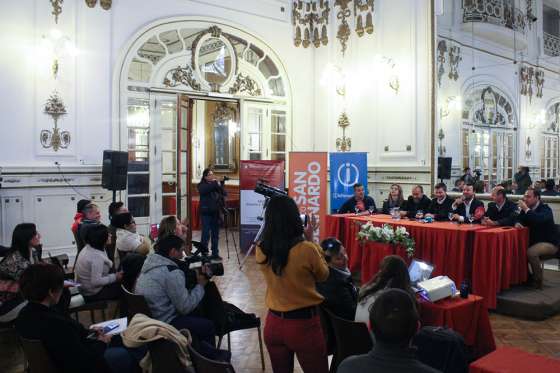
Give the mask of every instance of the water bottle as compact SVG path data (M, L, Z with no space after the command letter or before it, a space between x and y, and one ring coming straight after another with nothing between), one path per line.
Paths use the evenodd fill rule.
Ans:
M466 279L462 281L460 289L460 297L465 299L468 298L469 292L469 283L467 279Z

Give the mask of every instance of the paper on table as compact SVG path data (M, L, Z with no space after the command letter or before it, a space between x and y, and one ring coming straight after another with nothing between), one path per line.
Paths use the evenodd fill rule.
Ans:
M64 286L67 287L78 287L82 285L74 281L69 280L65 280L64 282Z
M111 323L116 322L120 325L119 326L113 330L106 334L111 335L119 334L123 332L127 329L128 322L126 317L123 318L115 319L96 324L90 326L90 329L95 327L100 328L102 328Z

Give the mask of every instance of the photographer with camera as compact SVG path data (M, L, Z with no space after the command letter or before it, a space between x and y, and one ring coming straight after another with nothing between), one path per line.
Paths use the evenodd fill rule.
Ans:
M220 223L222 222L221 217L225 209L225 197L227 194L224 188L224 184L227 179L226 175L219 183L211 168L206 168L203 172L201 180L197 187L200 195L200 205L199 205L202 227L201 243L203 247L207 248L211 233L211 248L212 254L211 259L222 259L219 255L219 248L218 244Z
M326 347L318 309L324 298L316 291L316 283L326 281L329 275L329 268L319 246L312 242L313 232L317 224L313 221L304 229L297 205L294 200L284 195L275 195L269 199L265 214L262 237L256 249L256 260L262 270L267 285L266 304L269 309L264 330L264 337L274 373L292 372L295 353L304 372L323 373L328 372L328 365Z
M152 314L153 318L170 324L179 330L186 328L200 341L199 352L208 358L218 360L229 360L228 356L215 348L215 329L213 323L208 319L191 315L191 314L203 299L205 292L204 288L208 282L208 278L206 274L206 266L202 266L197 272L196 279L197 283L191 290L187 290L185 271L179 263L183 256L183 250L184 240L174 235L170 235L160 240L154 245L155 253L148 256L143 266L136 284L135 292L144 296Z

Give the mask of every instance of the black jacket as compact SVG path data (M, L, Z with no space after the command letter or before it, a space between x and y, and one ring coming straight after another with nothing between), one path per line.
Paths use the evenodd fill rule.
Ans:
M106 347L106 343L96 340L92 340L85 338L91 333L80 324L69 317L61 314L41 304L30 302L22 309L15 323L16 330L21 337L28 339L40 340L56 368L57 372L69 373L78 372L100 372L107 370L103 357Z
M407 217L414 218L417 213L417 211L421 210L425 213L428 213L430 207L431 201L426 195L423 195L422 199L416 203L411 195L410 195L404 205L404 208L407 212Z
M436 221L441 221L449 219L449 213L452 212L452 208L453 200L447 195L442 204L437 203L437 198L432 199L431 203L428 210L430 214L433 214Z
M542 242L547 242L555 245L559 245L559 238L552 211L548 205L541 202L535 210L528 210L527 214L523 211L517 216L517 221L530 229L529 244L532 245Z
M338 212L339 214L348 213L355 213L356 201L355 197L351 197L339 208ZM372 206L374 211L376 211L376 207L375 202L372 197L366 196L364 198L364 204L365 210L367 210Z
M325 298L323 305L337 316L347 320L354 320L357 304L357 299L358 293L357 289L354 285L351 276L345 276L345 274L333 268L329 268L329 277L325 282L317 283L317 291Z
M389 199L388 199L383 202L382 211L383 214L390 214L390 209L393 208L397 207L402 209L404 207L405 203L405 201L404 201L398 205L391 205Z
M559 193L553 190L546 190L541 193L542 196L559 196Z
M496 222L501 226L513 226L515 222L515 217L517 206L515 203L508 199L506 199L504 204L501 210L498 210L496 202L489 202L487 210L485 216L492 220Z
M529 187L530 187L532 183L532 179L528 173L524 173L524 174L517 172L514 176L514 180L517 185L517 187L515 191L515 194L524 194Z
M224 197L227 195L222 185L218 182L210 182L202 181L197 187L200 197L200 203L199 205L200 215L213 215L219 213L223 207L225 207Z
M478 200L475 198L473 198L472 203L471 201L469 212L471 216L474 216L476 210L481 207L484 211L484 205L482 201ZM453 212L461 216L466 219L466 207L465 203L461 203ZM480 223L481 219L477 219L473 221L476 223ZM481 217L485 215L483 213Z

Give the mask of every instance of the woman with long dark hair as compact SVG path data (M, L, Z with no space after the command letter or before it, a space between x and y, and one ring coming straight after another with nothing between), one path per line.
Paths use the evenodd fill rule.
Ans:
M414 297L414 293L410 284L410 278L407 266L401 257L395 255L391 255L385 257L381 262L379 271L371 280L362 286L359 293L355 321L369 323L369 310L379 293L386 288L398 288L406 291Z
M19 286L18 282L22 273L30 264L38 262L39 258L35 248L40 245L40 236L34 223L21 223L16 226L13 231L10 252L4 257L0 263L0 322L9 322L14 320L17 316L20 310L25 306L25 302L19 291Z
M201 180L197 187L200 195L200 205L199 205L202 228L201 243L203 247L207 249L211 233L211 243L212 259L220 259L218 242L219 238L220 217L225 205L224 199L226 195L223 185L225 179L219 182L218 181L211 168L206 168L203 172Z
M323 373L328 372L328 365L325 342L317 307L324 299L316 290L316 283L325 281L329 274L329 269L319 246L311 241L315 226L314 222L304 230L297 206L293 200L286 196L277 196L270 199L265 215L263 234L256 251L256 259L261 268L267 284L266 303L269 310L264 331L264 338L270 357L274 373L293 372L294 354L296 355L304 372Z

